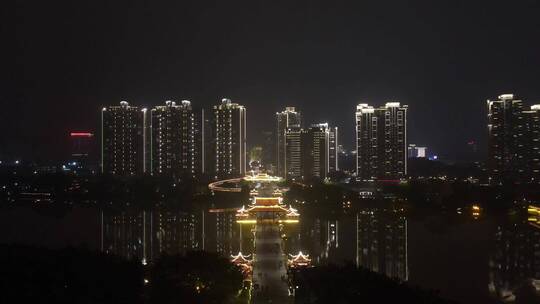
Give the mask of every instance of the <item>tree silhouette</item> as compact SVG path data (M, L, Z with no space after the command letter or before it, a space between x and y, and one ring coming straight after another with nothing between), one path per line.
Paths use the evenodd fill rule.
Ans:
M233 303L242 286L242 275L239 269L224 258L220 257L217 254L199 251L190 252L185 256L177 255L173 256L165 255L158 259L152 268L150 276L149 291L149 303L163 304L172 303Z

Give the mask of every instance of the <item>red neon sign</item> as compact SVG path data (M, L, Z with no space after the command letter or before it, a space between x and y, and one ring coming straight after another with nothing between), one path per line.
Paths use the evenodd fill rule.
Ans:
M70 135L72 137L92 137L93 135L92 133L88 132L71 132Z

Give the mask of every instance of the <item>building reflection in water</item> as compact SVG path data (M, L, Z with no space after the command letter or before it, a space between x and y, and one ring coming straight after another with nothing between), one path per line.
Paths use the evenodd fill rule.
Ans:
M495 235L495 245L490 261L490 276L489 291L496 297L505 302L517 302L526 303L530 299L540 300L540 208L536 207L530 206L526 214L518 215L518 219L514 219L498 226Z
M246 240L250 237L250 231L246 231L242 226L236 223L236 216L237 208L228 208L226 209L210 209L207 214L205 229L207 231L206 244L206 250L216 252L228 257L239 252L252 252L246 249L250 243Z
M174 254L181 254L191 250L202 249L203 240L200 225L202 216L189 212L168 210L163 208L156 208L150 211L134 210L128 209L116 212L106 211L101 211L101 251L121 256L131 259L137 259L145 263L156 257L161 253Z
M150 210L137 210L127 209L119 211L101 211L101 251L148 263L163 253L172 254L182 254L191 250L205 250L219 253L227 257L241 252L246 254L254 252L254 232L251 225L241 225L237 223L237 208L212 209L205 211L187 211L171 210L160 206ZM346 215L338 219L323 219L306 216L301 216L300 225L285 225L282 230L284 253L288 255L303 252L311 256L315 264L326 261L335 262L351 261L362 267L402 280L408 280L407 233L407 221L402 209L369 208L360 210L355 214Z
M337 262L349 261L355 262L358 266L402 280L408 280L409 274L408 266L407 229L407 220L402 209L367 208L359 210L355 215L344 216L338 219L313 219L302 217L301 224L302 251L310 254L317 264L324 261Z
M386 275L393 278L398 278L402 280L408 280L407 220L402 209L366 209L357 213L356 221L357 225L357 246L356 261L357 265Z
M237 208L211 209L204 211L186 211L172 210L165 208L154 208L147 211L127 209L119 211L101 211L101 250L106 253L118 255L130 259L137 259L145 263L149 262L163 253L172 254L182 254L194 250L204 250L219 253L224 256L228 257L239 252L253 252L254 235L251 227L247 225L239 225L236 221Z

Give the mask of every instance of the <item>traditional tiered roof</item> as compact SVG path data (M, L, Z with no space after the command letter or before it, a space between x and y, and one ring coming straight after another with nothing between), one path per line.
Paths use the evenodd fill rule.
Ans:
M282 214L283 216L279 222L286 223L297 223L299 216L298 210L290 206L288 207L282 203L282 197L253 197L253 204L247 207L243 206L238 210L236 215L237 219L237 223L244 224L252 224L256 223L254 215L258 212L274 212Z
M231 262L235 265L240 267L241 271L245 278L249 278L252 274L252 259L248 259L252 256L250 255L244 255L240 252L239 251L238 255L231 255Z
M231 255L231 262L234 264L251 264L252 260L250 259L251 255L243 255L242 252L240 252L235 256L236 255Z
M290 258L291 257L288 261L290 267L294 268L303 267L309 267L311 264L311 260L307 254L305 256L301 251L296 255L289 254Z

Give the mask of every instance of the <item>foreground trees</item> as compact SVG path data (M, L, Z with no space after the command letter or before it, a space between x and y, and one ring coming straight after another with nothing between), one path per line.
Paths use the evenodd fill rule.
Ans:
M348 264L343 266L331 265L302 269L294 273L293 279L293 283L296 288L295 303L299 304L340 303L405 303L428 304L446 304L453 303L442 299L434 292L414 288L396 280L390 279L383 275L359 268L352 264Z
M225 258L219 257L217 254L199 251L189 253L185 256L172 256L164 255L158 260L151 270L149 288L149 303L156 303L165 304L172 303L234 303L242 286L243 277L239 269Z
M121 304L154 303L158 304L175 303L241 303L239 295L242 288L243 277L239 269L224 258L212 253L202 252L191 252L186 255L164 256L157 260L155 264L144 269L139 261L128 261L119 257L81 249L69 249L55 250L17 245L0 245L0 303L48 303Z
M143 286L143 272L140 263L127 261L122 258L85 250L75 249L53 250L26 246L0 245L0 303L116 303L141 303Z

